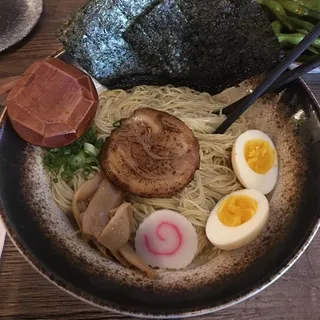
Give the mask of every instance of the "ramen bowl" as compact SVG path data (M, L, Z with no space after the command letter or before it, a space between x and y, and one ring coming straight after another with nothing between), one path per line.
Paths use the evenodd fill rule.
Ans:
M272 283L294 264L309 244L320 226L320 200L317 193L320 186L320 144L319 105L309 89L300 79L289 84L280 95L267 95L248 110L246 116L254 127L267 133L274 142L278 153L280 171L277 186L268 197L270 204L270 213L267 225L259 236L246 247L232 251L226 251L210 261L201 256L188 268L177 271L161 271L161 278L157 280L148 279L136 270L126 268L115 262L107 259L75 235L74 225L57 207L51 196L49 181L42 164L42 150L26 143L15 133L8 119L4 119L0 132L0 213L10 237L20 252L42 275L62 289L84 301L104 309L132 316L159 318L187 317L209 313L228 307L242 301L259 292ZM243 96L254 87L257 80L243 82L239 87L228 89L215 97L222 102L229 103ZM64 53L58 57L72 65L73 61ZM98 92L104 88L95 82Z

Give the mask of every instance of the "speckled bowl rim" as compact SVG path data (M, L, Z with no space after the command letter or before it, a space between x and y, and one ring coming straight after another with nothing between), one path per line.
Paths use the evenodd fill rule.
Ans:
M2 221L0 217L0 259L1 261L1 257L3 250L5 241L6 231L6 230Z
M4 45L2 46L0 43L0 53L5 50L16 44L25 38L33 29L36 26L40 19L43 12L44 2L43 0L36 0L36 1L40 6L38 7L34 18L25 25L21 24L17 32L19 34L15 37L10 36L10 41ZM0 37L0 41L1 39L3 37Z
M299 248L292 256L288 258L286 263L275 271L273 275L263 279L252 288L248 290L245 294L240 295L231 301L213 307L205 308L201 310L175 313L164 315L153 315L147 312L147 309L145 313L130 312L121 310L121 307L117 308L99 304L93 301L91 296L85 292L82 292L82 296L77 295L74 286L67 283L52 273L33 257L33 254L26 249L22 242L18 240L11 228L10 223L6 217L0 201L0 214L6 227L9 237L18 250L30 265L36 270L45 278L58 287L70 295L94 306L105 310L122 314L127 316L131 316L143 318L173 319L177 318L199 316L215 312L235 305L251 297L260 292L270 285L282 276L286 271L290 269L293 265L300 257L310 244L320 227L320 211L312 223L312 226L301 241ZM314 105L320 112L320 105L310 89L302 79L300 79L300 83L313 101Z

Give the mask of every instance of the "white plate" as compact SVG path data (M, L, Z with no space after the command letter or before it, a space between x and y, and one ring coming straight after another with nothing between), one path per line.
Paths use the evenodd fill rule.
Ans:
M5 236L6 232L2 222L0 218L0 256L1 258L1 254L3 249L5 238Z

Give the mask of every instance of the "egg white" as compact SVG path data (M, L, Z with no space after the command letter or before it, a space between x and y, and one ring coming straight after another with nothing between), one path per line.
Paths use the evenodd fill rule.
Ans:
M222 198L216 205L210 214L206 226L206 235L210 242L215 246L223 250L233 250L247 245L257 237L267 222L269 214L269 203L266 197L259 191L251 189L244 189L232 193ZM254 216L249 220L241 225L232 227L224 225L220 220L218 216L218 209L222 201L232 195L246 195L256 200L257 202L257 210Z
M232 152L232 165L235 173L238 179L242 185L246 188L251 189L255 189L265 194L270 193L274 188L277 182L278 176L278 158L276 149L272 141L266 134L261 131L257 130L248 130L237 138L234 144ZM266 141L275 151L275 159L274 163L272 167L269 171L264 174L260 174L251 169L247 163L245 158L244 149L245 143L250 140L254 140L255 139L260 139Z

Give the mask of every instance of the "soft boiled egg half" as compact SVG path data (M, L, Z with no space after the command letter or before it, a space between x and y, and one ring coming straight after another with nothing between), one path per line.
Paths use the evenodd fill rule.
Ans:
M207 221L206 228L206 235L210 242L215 246L223 250L232 250L237 249L246 245L256 238L266 223L269 215L269 203L266 197L259 191L252 189L244 189L232 193L224 197L216 204Z
M239 136L235 141L232 152L232 166L237 177L243 186L250 189L256 189L264 194L268 194L272 191L276 184L278 176L278 159L275 147L271 139L264 133L258 130L249 130Z

